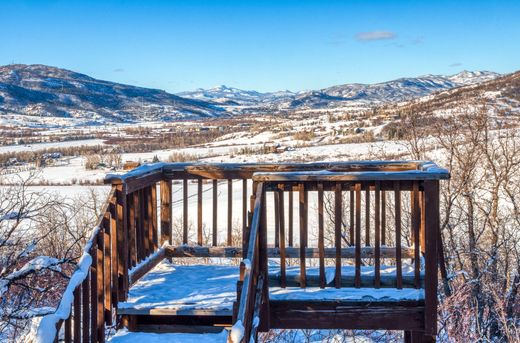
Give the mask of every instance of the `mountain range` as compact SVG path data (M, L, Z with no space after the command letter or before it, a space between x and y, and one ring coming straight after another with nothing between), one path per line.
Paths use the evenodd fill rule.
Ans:
M223 86L173 94L161 90L139 87L100 80L75 72L50 66L13 64L0 67L0 124L15 124L28 122L34 125L41 125L54 118L72 125L81 125L126 122L157 121L227 116L243 113L271 113L283 110L320 109L339 107L354 103L377 104L408 100L463 86L483 83L497 78L501 74L485 71L463 72L450 76L430 75L412 78L404 78L376 84L345 84L322 89L297 92L285 91L264 93Z
M187 98L207 101L222 105L255 107L262 106L273 106L279 109L293 109L309 108L313 109L342 106L350 102L380 103L402 101L424 96L432 93L457 87L480 83L497 78L500 74L487 71L464 71L451 76L433 75L405 78L374 84L362 84L356 83L339 85L317 90L312 90L297 92L284 91L278 92L261 93L256 91L247 91L222 85L218 87L207 89L198 89L194 91L178 93L178 95Z

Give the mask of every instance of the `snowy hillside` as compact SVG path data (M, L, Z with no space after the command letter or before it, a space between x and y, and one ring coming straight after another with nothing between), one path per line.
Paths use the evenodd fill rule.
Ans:
M190 118L216 116L224 114L223 109L203 101L187 99L159 90L139 87L98 80L82 74L58 68L41 65L10 65L0 67L0 119L16 123L16 119L23 121L26 116L36 125L40 123L49 123L48 118L60 118L61 122L81 124L98 124L108 122L130 122Z

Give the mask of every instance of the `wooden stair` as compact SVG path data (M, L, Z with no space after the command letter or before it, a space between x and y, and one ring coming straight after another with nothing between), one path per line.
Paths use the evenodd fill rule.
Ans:
M119 330L114 336L110 338L108 342L115 343L133 343L138 342L169 343L217 343L226 342L227 338L227 332L221 331L217 333L168 333L146 332L131 332L127 330Z
M127 300L118 304L118 315L121 315L122 323L129 332L154 333L178 333L198 335L203 334L219 334L232 326L233 304L236 299L236 285L239 275L239 266L203 265L173 265L166 259L159 263L133 284L129 291Z

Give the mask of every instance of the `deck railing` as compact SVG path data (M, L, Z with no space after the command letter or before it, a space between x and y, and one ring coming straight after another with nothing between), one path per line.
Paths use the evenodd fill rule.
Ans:
M106 329L128 324L125 317L116 317L117 303L126 299L129 287L164 257L217 256L242 257L235 318L237 327L243 325L242 339L256 338L257 331L268 329L269 286L288 287L331 287L326 277L326 265L336 266L333 287L424 287L428 325L435 326L437 277L436 270L436 246L438 231L438 180L450 175L430 162L393 162L372 162L245 164L160 163L144 166L123 175L109 175L105 181L113 186L89 247L71 282L57 312L44 318L38 336L43 343L62 337L65 342L104 342ZM387 279L381 273L382 261L391 261L396 265L396 279ZM269 275L268 258L279 260L279 278L274 279ZM402 272L402 259L412 259L413 275ZM340 267L351 264L355 270L355 276L343 275ZM373 278L365 278L360 271L368 266L374 266ZM291 279L287 272L288 266L299 266L299 275ZM333 226L331 244L325 244L329 223ZM316 214L317 225L309 228L309 215ZM316 278L308 270L314 262L319 270ZM428 332L435 333L435 327L428 327ZM54 324L58 330L47 330ZM410 237L412 244L403 244ZM405 212L403 197L407 199Z

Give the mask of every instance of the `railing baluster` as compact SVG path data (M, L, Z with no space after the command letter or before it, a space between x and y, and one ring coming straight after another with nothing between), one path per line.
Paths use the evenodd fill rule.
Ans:
M279 204L279 196L277 191L273 192L274 213L275 226L274 229L274 244L276 248L279 248L280 244L279 245L280 233L280 220L279 209L280 211Z
M129 219L128 227L128 231L129 235L128 239L129 259L129 266L133 267L137 264L136 249L136 231L135 210L134 193L127 195L128 215L128 221Z
M335 264L335 287L340 289L341 285L341 268L342 264L341 257L341 251L342 229L342 185L339 181L335 185L335 207L334 211L335 215L334 223L335 237L335 243L334 241L336 251Z
M309 193L307 187L304 187L304 193L303 191L304 200L303 205L304 203L304 217L303 215L305 231L304 232L304 236L305 248L309 247L308 246L308 239L309 241L308 232L308 224L309 204Z
M305 289L306 285L306 254L305 250L306 246L306 232L307 230L305 218L306 205L305 202L305 184L301 183L299 186L299 215L300 237L300 287Z
M228 246L232 246L232 214L233 202L232 204L233 198L233 181L232 179L228 179L227 196L227 242Z
M326 283L325 274L324 246L324 196L323 183L318 183L318 234L319 263L319 280L320 288L325 288Z
M138 213L137 228L137 241L136 243L139 257L137 258L140 263L146 256L147 246L147 242L145 238L146 217L145 208L145 192L143 188L137 192L137 198L136 213Z
M370 186L368 182L364 185L366 186L365 195L365 246L370 246Z
M294 207L293 209L294 203L294 197L293 193L292 184L290 184L289 187L290 188L289 192L288 203L289 203L288 208L288 245L289 247L293 247L293 234L294 214Z
M421 287L420 280L420 221L419 192L419 185L418 181L414 181L411 196L411 208L412 216L411 220L414 246L414 284L417 289Z
M386 246L386 192L385 190L381 190L381 244L382 246Z
M351 186L349 186L350 190L349 192L350 198L349 204L350 224L350 240L349 245L352 246L355 244L355 235L354 231L355 229L355 225L354 212L355 214L354 206L355 202L354 197L354 191Z
M97 312L96 318L97 320L96 327L97 325L97 338L98 342L104 342L104 321L104 310L105 312L104 303L104 286L103 282L104 276L104 230L102 227L98 233L98 237L96 253L96 274L97 278L96 283L96 294L95 305Z
M128 287L128 267L127 263L128 259L128 254L127 225L125 213L127 209L126 206L126 197L124 193L123 185L119 185L116 187L117 201L116 211L117 219L116 221L117 225L117 246L118 254L117 252L118 288L118 300L122 301L126 299L126 294Z
M67 343L71 343L72 341L72 331L71 320L71 316L70 316L65 320L64 325L64 342Z
M111 298L113 306L117 306L118 300L118 291L119 287L118 282L118 244L117 246L118 237L117 230L119 226L117 218L117 198L115 195L111 198L109 207L110 211L111 223L110 221L112 235L111 233L111 280L112 284L111 291Z
M374 246L375 252L375 259L374 264L375 272L374 270L375 275L374 284L375 288L380 288L380 185L380 181L375 181L375 202L374 206L375 216L375 248Z
M400 181L394 181L395 207L395 221L396 259L396 287L400 290L402 287L402 259L401 234L401 200Z
M90 320L89 322L90 316L90 275L88 275L83 281L81 286L83 291L81 292L82 298L82 342L90 342L90 329L89 331Z
M74 342L76 343L80 343L81 341L81 302L82 298L81 289L81 285L80 285L74 290L73 297L73 320L74 318L73 327L73 334Z
M421 253L424 255L426 251L426 244L425 229L426 225L425 220L426 217L425 212L425 200L424 191L423 191L419 193L420 203L420 213L421 211L420 220L420 241Z
M147 187L147 193L146 191L147 197L146 203L147 219L147 231L148 251L147 256L151 255L154 251L154 236L153 231L154 225L153 206L152 187Z
M161 206L161 236L160 243L161 247L164 243L172 244L172 180L164 180L160 182L160 190L161 198L160 196Z
M360 210L361 204L361 184L356 182L355 187L355 287L358 288L361 286L361 208Z
M202 178L199 178L197 182L197 244L202 247L203 241L203 226L202 215L203 211L202 207L203 201L202 195L203 191Z
M187 244L188 242L188 181L185 177L183 180L183 240L183 244Z
M151 228L152 232L153 252L157 251L159 245L158 232L158 212L157 189L157 185L155 182L151 187L151 202L152 218L151 222L152 224Z
M217 225L218 221L217 222L218 214L218 180L214 179L212 183L213 187L212 192L213 197L212 198L212 206L213 204L212 211L212 243L213 247L218 245L218 229Z
M141 205L143 216L142 215L143 221L143 261L150 253L151 249L149 237L150 237L149 232L150 223L149 225L150 215L148 211L149 199L149 188L143 188L141 196Z
M248 221L247 214L247 179L243 179L242 182L242 230L245 231L247 226L247 219Z
M92 263L90 269L90 297L89 302L90 308L89 312L91 333L90 331L91 341L94 342L98 342L97 317L98 314L97 309L97 279L98 281L97 274L98 273L97 266L97 242L98 241L94 240L91 250L90 254L92 257Z
M285 227L285 213L284 198L284 194L283 187L276 192L278 198L278 202L279 210L278 209L279 217L279 229L280 237L279 241L280 251L280 259L281 285L282 289L286 287L286 256L285 258L286 253L285 248L286 248Z
M107 324L111 325L112 321L111 278L111 235L113 234L111 226L111 222L110 213L106 212L103 217L102 225L104 229L103 232L103 243L104 253L103 261L104 265L103 270L103 282L104 304L105 320Z

